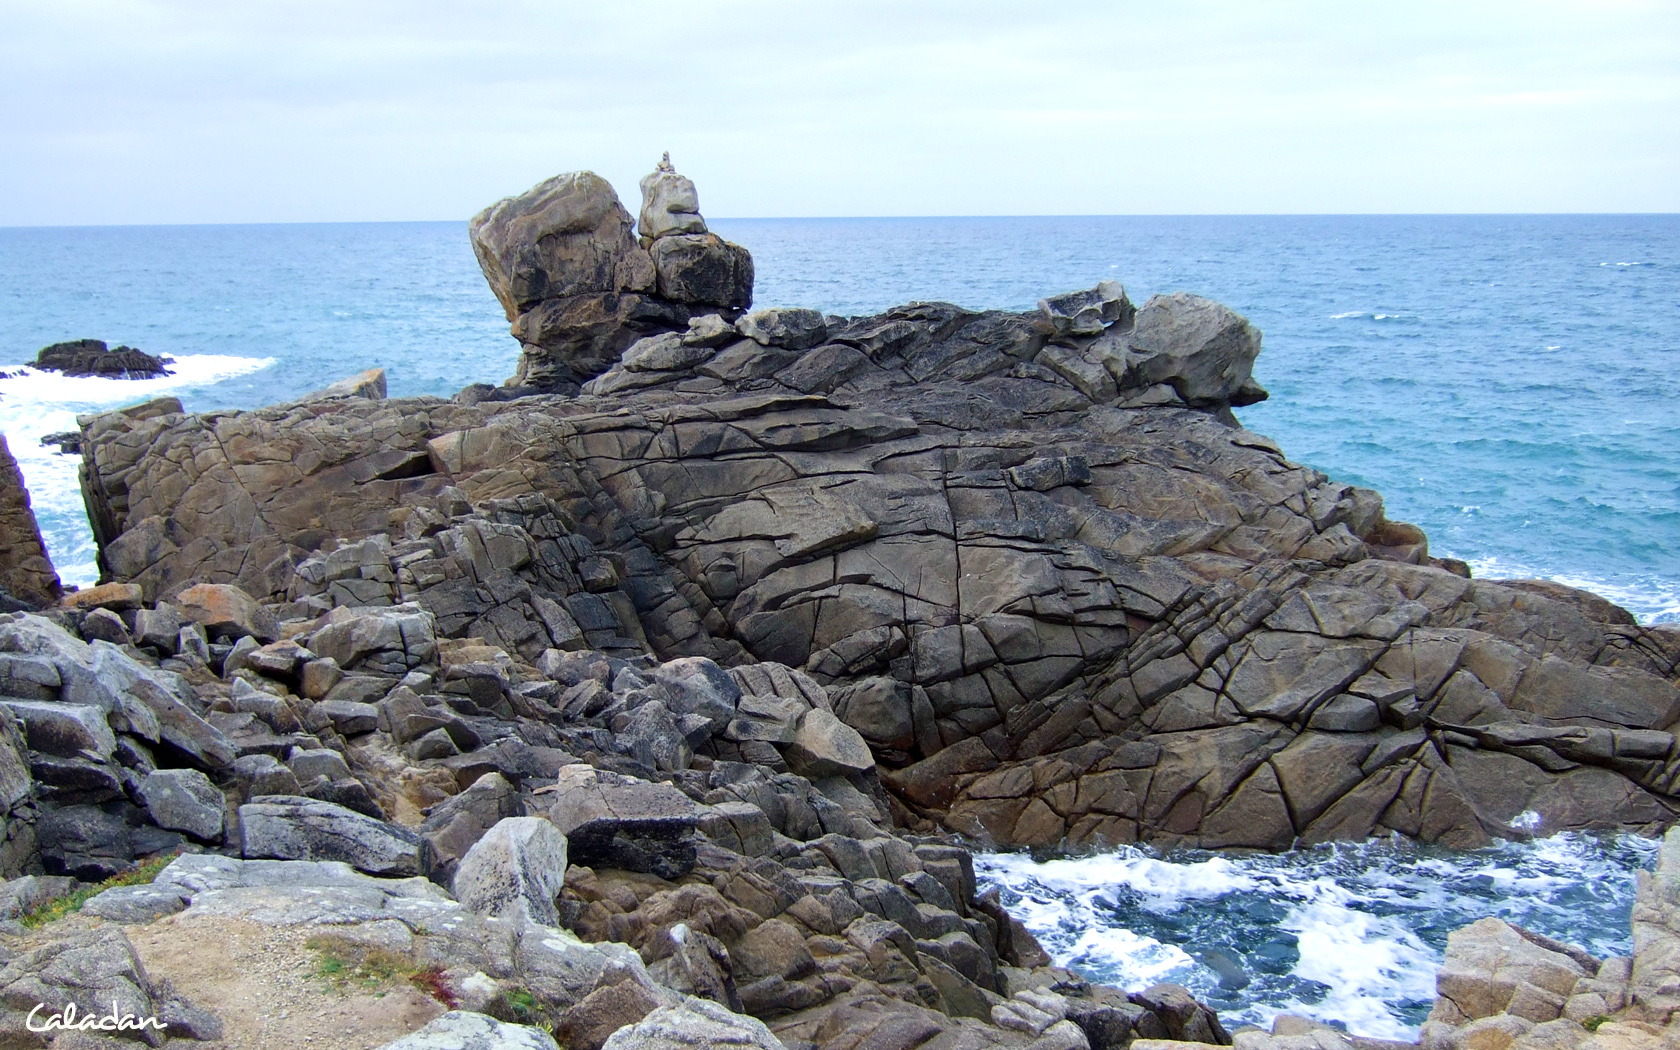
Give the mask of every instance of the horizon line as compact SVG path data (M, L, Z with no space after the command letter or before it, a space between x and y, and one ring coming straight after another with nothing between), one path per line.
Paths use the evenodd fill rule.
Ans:
M1344 218L1451 218L1634 217L1663 218L1680 217L1680 211L1544 211L1516 212L1442 211L1398 211L1388 212L1180 212L1096 213L838 215L816 216L713 216L707 222L822 222L1004 219L1011 220L1046 219L1083 219ZM0 231L231 227L444 224L466 224L470 218L438 219L369 219L172 222L48 223L0 225Z

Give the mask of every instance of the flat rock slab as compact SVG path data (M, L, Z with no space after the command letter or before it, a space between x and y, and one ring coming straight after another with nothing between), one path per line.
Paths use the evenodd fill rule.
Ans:
M418 876L426 873L424 841L409 829L376 820L342 806L298 796L260 796L256 801L240 807L241 849L244 858L268 858L286 860L339 860L370 874L389 876Z

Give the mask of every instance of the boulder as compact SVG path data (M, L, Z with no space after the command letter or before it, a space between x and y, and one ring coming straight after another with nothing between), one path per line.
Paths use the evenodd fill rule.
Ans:
M1170 384L1185 403L1195 406L1224 404L1240 406L1262 401L1267 394L1252 379L1252 366L1260 348L1260 334L1244 318L1215 301L1185 293L1153 296L1138 312L1124 343L1135 357L1127 363L1138 385Z
M693 835L697 819L696 805L677 789L575 763L561 769L549 818L566 837L572 863L652 873L664 878L676 878L693 867L695 857Z
M62 593L62 586L44 546L21 473L4 440L0 436L0 612L13 611L4 604L9 601L21 602L32 608L46 607L56 602Z
M278 629L273 616L245 591L231 584L206 583L193 585L176 595L173 604L185 620L199 624L213 636L224 636L236 639L247 636L254 637L260 644L278 640Z
M658 1008L649 1013L641 1020L614 1033L603 1045L603 1050L698 1050L722 1047L750 1047L756 1050L785 1050L784 1046L763 1023L755 1018L736 1013L717 1003L690 996L681 1005Z
M818 779L829 776L862 773L874 769L875 761L868 745L857 730L846 724L830 711L812 708L803 715L794 734L793 741L784 749L790 768L812 779Z
M27 1028L30 1010L40 1007L33 1022L39 1026L46 1016L66 1013L72 1006L81 1016L99 1018L113 1013L132 1018L130 1024L111 1033L113 1038L159 1046L172 1034L186 1034L163 1027L171 1003L194 1010L152 982L122 930L109 926L70 933L8 958L0 971L0 1041L9 1046L45 1046L45 1040ZM140 1025L142 1018L157 1018L152 1024Z
M328 615L326 623L309 636L308 649L319 657L332 660L342 670L349 671L361 668L380 673L399 676L420 665L437 661L435 616L418 605L411 603L385 608L336 608Z
M1058 336L1087 336L1101 334L1109 324L1130 323L1136 311L1121 285L1114 281L1102 281L1092 290L1068 293L1039 300L1038 310Z
M751 306L755 274L753 260L747 249L708 233L666 235L654 241L649 250L655 268L657 293L664 299L697 306L744 310Z
M116 739L109 726L105 710L97 706L38 701L0 700L0 706L6 707L22 726L30 750L59 757L83 756L99 760L109 760L116 747Z
M668 152L653 172L642 178L639 185L644 198L638 221L638 233L643 240L651 240L674 234L705 234L707 230L704 219L700 216L697 192L691 180L677 173L671 165Z
M409 829L377 820L337 804L296 796L260 796L254 801L239 807L241 855L246 858L341 861L370 874L394 877L425 875L428 865L423 840Z
M552 1035L540 1028L503 1022L486 1015L459 1010L451 1010L414 1032L383 1045L379 1050L559 1050Z
M429 809L418 831L428 843L434 859L432 877L443 885L451 885L458 863L487 831L504 819L521 815L523 808L517 789L498 772L486 772L466 788Z
M601 293L650 291L654 280L652 261L631 234L632 220L608 182L590 171L562 174L546 180L517 197L504 199L478 213L469 221L469 235L481 268L511 322L541 301Z
M755 311L741 318L735 325L740 334L762 345L780 347L790 350L806 350L823 342L827 336L826 318L818 311L802 308L771 308Z
M545 926L560 925L554 902L562 888L567 862L567 839L549 821L539 817L509 817L502 820L474 844L461 861L453 879L454 896L466 907L488 917L521 919Z
M201 841L220 843L225 817L225 800L221 791L200 771L189 769L165 769L151 771L141 780L138 791L139 799L156 825L167 830L182 831Z
M363 371L305 395L299 401L308 402L341 397L356 397L377 400L387 397L387 383L385 371L382 367Z

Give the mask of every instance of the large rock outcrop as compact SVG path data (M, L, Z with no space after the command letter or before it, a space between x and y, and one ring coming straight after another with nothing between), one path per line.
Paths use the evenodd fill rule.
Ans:
M61 583L46 551L22 476L4 438L0 435L0 611L13 611L21 606L37 608L54 603L62 592Z
M829 693L831 716L867 741L901 825L947 828L1002 845L1156 843L1279 848L1388 830L1457 846L1572 827L1666 827L1677 802L1680 631L1636 626L1620 609L1564 589L1474 581L1431 557L1421 530L1385 518L1380 497L1288 461L1272 441L1241 428L1231 410L1266 396L1251 375L1261 335L1227 307L1181 292L1134 306L1118 284L1109 281L1017 314L922 302L855 319L785 308L745 314L686 303L660 333L617 321L595 350L534 352L582 383L583 396L385 400L342 398L197 418L166 402L96 417L85 429L86 486L107 570L157 602L198 581L236 584L292 619L363 605L416 602L446 640L480 639L527 663L551 648L786 665ZM587 296L652 295L651 243L704 235L690 185L666 170L647 180L641 243L606 185L588 174L560 177L475 219L474 239L492 286L516 319ZM706 738L674 708L617 725L647 769L678 770L691 752L778 763L821 780L795 738L819 739L829 714ZM505 669L477 680L518 689L522 673Z
M471 219L470 234L476 255L524 350L514 385L534 389L568 389L608 368L638 337L682 329L695 309L742 310L751 304L753 269L750 253L707 232L692 183L671 170L667 159L644 182L641 240L632 233L632 220L608 182L591 172L567 173L542 182L525 193L494 204Z

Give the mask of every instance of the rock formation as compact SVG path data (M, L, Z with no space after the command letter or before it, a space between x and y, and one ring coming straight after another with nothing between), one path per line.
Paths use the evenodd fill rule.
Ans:
M152 355L125 345L112 348L102 340L83 339L48 345L38 353L34 366L40 370L57 371L67 376L94 376L122 379L143 379L171 375L171 370L165 366L174 362L169 357Z
M1386 519L1380 497L1295 464L1232 413L1266 396L1251 374L1261 334L1225 306L1181 292L1134 305L1117 282L1046 299L1022 314L919 302L865 318L751 306L751 258L706 231L692 184L664 164L644 181L640 236L610 186L590 172L559 176L474 218L472 244L526 351L513 386L394 401L375 372L266 410L192 415L167 397L84 421L82 480L105 580L43 614L0 616L0 801L8 811L4 875L100 878L160 849L189 850L155 885L110 889L88 905L111 922L181 917L332 928L436 966L451 1001L487 1010L516 992L574 1048L667 1046L703 1037L764 1046L764 1022L787 1047L1106 1050L1141 1040L1230 1041L1208 1010L1171 985L1124 994L1056 968L994 896L977 894L966 845L1090 847L1130 842L1280 848L1389 830L1454 846L1571 828L1662 829L1680 804L1680 630L1642 627L1606 601L1555 585L1487 583L1431 556L1420 529ZM467 1015L411 1037L419 1043L548 1045Z
M543 374L581 381L583 396L477 400L335 398L201 419L166 401L99 417L87 427L86 484L106 571L158 601L194 580L231 582L299 617L354 603L413 601L436 616L445 637L482 637L530 659L550 645L796 666L833 691L836 714L869 741L905 814L1005 846L1151 842L1278 848L1387 830L1453 844L1578 827L1662 828L1675 812L1678 631L1637 626L1618 609L1565 588L1469 581L1458 567L1431 559L1421 531L1386 519L1377 493L1334 483L1237 424L1231 410L1266 396L1251 376L1260 333L1227 307L1181 292L1135 306L1113 281L1012 314L924 302L857 319L782 308L744 314L664 297L659 245L706 237L689 181L663 169L645 179L640 242L608 185L588 172L558 177L475 218L473 243L518 332L588 306L601 325L528 346L521 381ZM458 506L479 505L498 538L440 528L436 500L448 490ZM672 306L648 325L606 303ZM707 241L708 259L739 250ZM734 304L749 301L737 266Z
M545 181L517 197L502 200L474 216L469 227L474 251L524 351L513 385L534 390L568 390L606 369L639 337L683 329L692 313L721 311L730 318L751 305L752 261L747 251L707 232L692 182L665 165L642 182L646 196L639 240L632 232L632 220L608 182L590 172L568 173Z
M62 586L46 551L21 473L4 439L0 435L0 611L15 611L20 608L37 608L54 603L62 592Z

